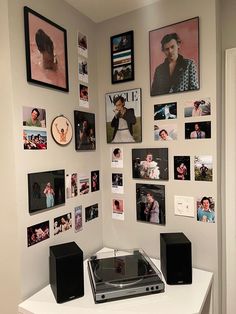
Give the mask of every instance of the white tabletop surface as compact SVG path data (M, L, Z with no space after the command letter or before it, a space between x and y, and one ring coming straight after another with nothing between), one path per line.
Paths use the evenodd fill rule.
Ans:
M88 275L87 265L87 261L84 261L84 296L80 298L61 304L57 304L51 289L50 284L20 304L18 308L18 313L23 314L94 314L94 313L101 314L135 314L142 314L146 313L151 314L200 314L204 305L206 299L210 291L213 278L213 273L193 268L193 280L191 285L167 285L165 282L165 292L161 293L125 299L117 301L112 301L99 304L95 304ZM158 268L160 270L160 260L151 259ZM112 250L110 249L104 249L101 251Z

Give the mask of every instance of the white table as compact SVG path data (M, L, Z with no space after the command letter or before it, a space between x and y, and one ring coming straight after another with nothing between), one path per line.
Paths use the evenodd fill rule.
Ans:
M165 284L165 292L163 293L149 295L137 297L116 301L112 301L99 304L95 304L93 297L87 270L87 261L84 262L84 297L80 298L61 304L57 304L51 289L50 284L23 302L18 307L18 314L97 314L162 314L199 314L201 313L207 298L211 297L211 287L213 279L213 273L193 268L193 281L191 285L177 285L173 286ZM151 259L158 268L160 270L160 260ZM104 249L101 251L112 250L110 249ZM164 278L161 279L165 282Z

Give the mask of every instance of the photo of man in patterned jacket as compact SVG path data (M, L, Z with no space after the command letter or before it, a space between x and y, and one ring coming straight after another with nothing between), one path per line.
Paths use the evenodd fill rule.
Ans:
M166 94L194 90L199 90L198 75L197 66L194 60L189 59L185 59L179 52L181 41L177 33L171 33L164 36L161 41L162 52L164 53L166 58L163 63L156 67L151 87L151 96L161 95Z

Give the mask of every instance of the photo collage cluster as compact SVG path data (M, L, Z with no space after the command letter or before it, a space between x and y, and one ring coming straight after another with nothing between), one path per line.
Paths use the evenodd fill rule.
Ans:
M59 25L50 20L28 7L24 7L24 19L26 58L27 80L28 82L60 90L64 92L69 92L69 85L67 45L67 31ZM75 147L75 151L88 151L96 149L95 125L95 113L74 110L74 132L71 122L63 115L56 116L52 121L48 122L46 118L46 110L37 106L28 107L24 106L22 111L23 131L23 150L47 150L48 137L47 128L49 126L53 140L60 146L67 146L71 141L74 133ZM66 199L73 198L95 192L100 190L100 179L99 170L94 170L88 175L80 175L76 172L69 174L65 174L65 170L52 170L54 171L37 172L28 174L28 194L29 214L35 214L61 206L66 203ZM83 229L83 221L88 222L98 217L98 202L84 208L80 205L62 215L55 217L52 222L53 226L52 231L55 236L63 232L74 228L75 233ZM88 41L87 36L80 32L77 33L77 42L74 47L77 51L78 55L78 92L79 106L89 109L88 74ZM38 243L50 237L50 222L48 220L27 227L27 243L28 247Z
M150 96L155 96L200 90L199 37L199 17L191 19L154 30L149 32L150 68ZM24 6L24 16L26 59L27 81L69 93L69 84L67 52L67 33L65 29L29 8ZM169 180L169 158L168 147L159 148L158 147L132 149L132 167L133 179L149 180L148 184L136 183L136 221L166 225L165 185L157 185L152 182L156 180L165 181ZM107 143L113 145L111 152L111 168L123 168L123 147L119 144L132 143L142 143L142 100L141 87L105 94L106 126ZM65 175L65 170L57 170L28 174L29 213L33 214L39 211L53 208L65 203L66 199L94 192L100 189L99 170L91 171L91 175L79 177L77 172ZM111 69L111 84L123 83L134 80L134 31L130 31L110 37ZM211 115L211 98L199 98L184 104L185 132L185 140L200 140L211 139L211 120L206 118ZM23 150L47 150L46 109L33 107L23 107ZM213 165L212 156L207 153L204 155L188 156L190 155L173 156L174 169L173 180L190 181L194 176L195 181L213 181ZM174 102L162 103L155 100L153 120L153 131L154 144L158 141L179 141L177 122L181 103ZM211 196L203 195L197 200L197 216L195 209L194 198L183 196L175 196L175 215L197 217L198 221L215 222L215 210L214 201ZM76 151L90 151L96 149L95 123L95 113L74 110L74 135ZM79 31L77 37L78 69L78 90L79 106L89 109L88 37ZM73 223L75 232L82 230L82 205L53 219L54 235L72 229ZM63 115L55 117L51 124L51 136L58 145L65 146L71 142L73 135L72 123ZM49 221L45 221L27 228L28 247L50 237ZM118 171L113 171L111 175L111 193L120 195L124 194L124 175ZM111 199L112 219L124 220L125 206L123 197L115 197ZM93 204L85 208L85 222L98 217L98 204ZM194 159L194 172L190 170L191 158Z
M149 32L150 68L150 95L155 96L180 93L200 89L199 60L199 17L188 20L154 30ZM171 142L198 140L197 145L201 145L211 139L211 101L209 97L199 98L186 101L176 101L154 104L153 117L153 136L154 142L163 142L171 146ZM164 181L170 179L184 181L192 180L209 182L213 181L213 157L209 153L190 155L186 154L173 156L173 161L168 155L168 148L153 148L146 148L132 149L132 171L133 179L157 180ZM123 147L117 144L142 142L142 124L141 89L136 89L119 91L105 94L107 143L118 145L111 149L111 167L118 168L123 168ZM145 184L136 183L136 215L137 221L166 225L165 185L157 185L152 183ZM174 211L176 215L196 218L197 221L215 223L215 202L212 196L203 194L196 198L185 196L174 196ZM124 220L125 207L123 198L112 198L112 218ZM124 194L124 174L112 171L112 193ZM169 162L173 162L174 172L169 179ZM179 138L178 127L184 128L184 138ZM180 114L185 120L184 126L178 126ZM117 36L125 37L124 33ZM195 169L190 169L193 163Z
M79 84L78 88L79 96L79 105L86 108L89 108L89 89L88 84L89 80L88 67L88 37L80 32L78 32L78 74Z
M67 199L89 194L100 190L100 181L99 170L91 171L90 176L86 175L78 176L78 173L66 174L65 176L65 170L53 170L55 171L50 171L34 173L28 173L28 190L29 212L31 215L44 210L51 210L65 204ZM82 205L76 206L73 212L68 212L53 219L53 232L54 236L74 228L74 232L80 232L83 228L83 219L86 223L98 217L99 213L98 202L84 208L84 214L83 211ZM50 237L50 229L49 220L27 227L27 241L28 247L47 239Z

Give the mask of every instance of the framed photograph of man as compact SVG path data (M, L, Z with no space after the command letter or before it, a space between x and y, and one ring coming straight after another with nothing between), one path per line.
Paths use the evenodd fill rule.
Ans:
M128 32L124 33L113 36L110 38L111 52L111 70L112 84L130 81L134 79L134 60L133 37L133 30Z
M143 148L141 149L132 149L132 166L133 178L151 180L168 180L169 176L168 169L168 148Z
M136 184L136 208L137 220L139 221L156 224L165 225L166 220L165 207L165 185L143 184Z
M154 96L187 91L198 90L200 86L199 81L200 76L199 73L199 17L195 17L184 21L153 30L149 32L150 65L150 92L151 96Z
M80 205L74 208L74 210L75 227L74 231L77 232L81 231L83 228L82 210L82 205Z
M106 114L106 123L107 139L107 143L137 143L142 141L142 124L141 101L141 89L139 88L134 89L109 93L105 94Z
M25 5L24 10L25 42L26 54L27 76L27 81L30 82L46 86L68 92L69 90L67 55L67 33L65 29L34 11Z

